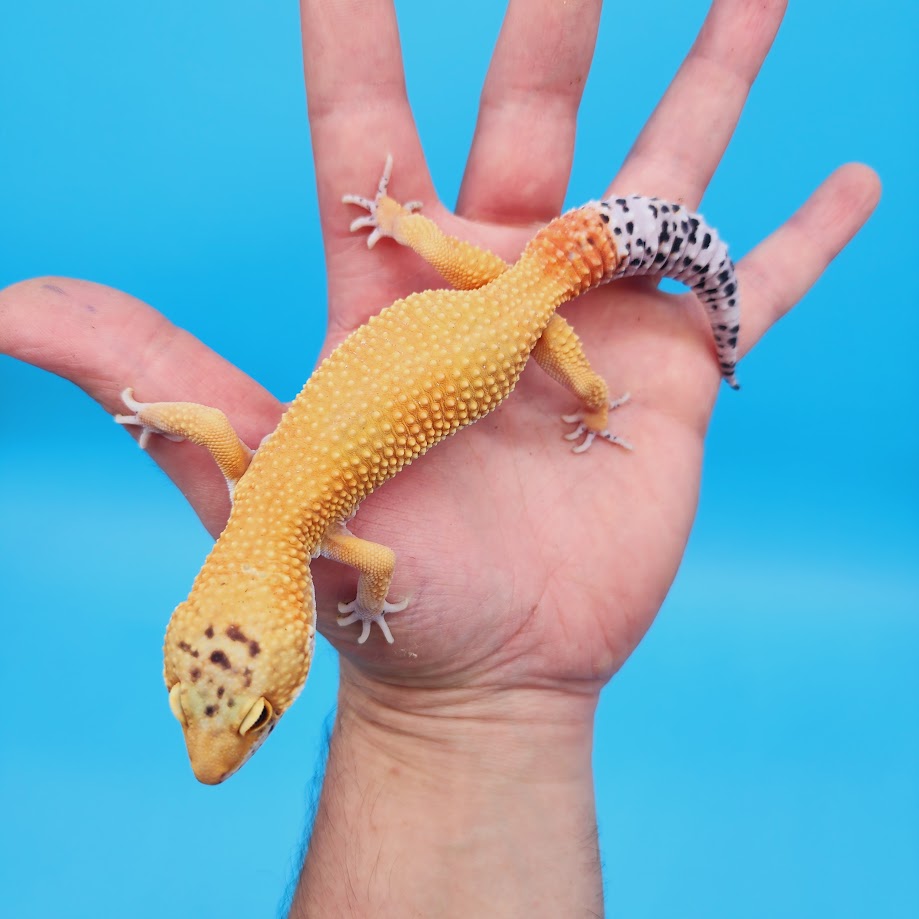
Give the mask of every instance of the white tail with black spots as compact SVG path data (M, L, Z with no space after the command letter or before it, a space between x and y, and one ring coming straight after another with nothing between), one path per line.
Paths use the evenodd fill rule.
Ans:
M658 276L671 278L689 286L705 306L715 341L721 372L726 382L735 389L739 388L734 374L737 361L737 341L739 330L740 299L735 269L726 245L702 216L680 205L652 197L628 196L607 199L587 205L597 209L621 257L618 267L608 280L633 276Z

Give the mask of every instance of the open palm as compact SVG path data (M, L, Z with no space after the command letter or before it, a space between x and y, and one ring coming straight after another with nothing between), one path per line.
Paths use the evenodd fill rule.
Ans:
M630 281L595 291L566 309L596 370L607 379L614 394L630 390L633 400L611 416L611 426L636 446L632 454L598 441L585 455L571 455L559 416L576 408L569 394L532 366L506 405L438 448L365 501L353 526L358 535L393 547L398 559L391 599L411 598L410 608L393 620L394 648L375 638L358 647L356 629L339 629L334 620L336 601L353 597L355 572L319 559L314 565L321 629L346 656L343 677L383 686L544 686L593 694L627 658L650 624L677 570L694 516L705 430L719 387L719 374L707 325L694 297L663 294L647 282ZM329 333L325 352L399 295L443 283L413 254L385 241L368 254L362 238L347 231L352 214L340 201L343 192L370 194L386 152L397 165L390 193L401 200L418 199L445 231L514 259L535 228L560 211L570 170L577 108L595 42L600 2L512 1L487 80L480 117L455 216L437 202L406 99L394 12L386 2L349 14L349 5L303 0L304 53L321 214L329 275ZM252 446L276 425L283 406L251 380L150 308L113 289L65 279L40 279L18 285L0 293L0 349L74 380L111 413L121 410L118 393L129 384L143 400L190 400L221 407ZM696 208L727 142L784 11L784 1L716 0L699 38L610 189L661 196ZM744 311L740 345L744 353L796 302L866 219L879 195L876 177L864 167L848 166L833 174L795 216L738 264ZM192 446L157 440L150 450L216 535L229 512L223 483L208 457ZM738 211L716 216L722 226L744 218Z

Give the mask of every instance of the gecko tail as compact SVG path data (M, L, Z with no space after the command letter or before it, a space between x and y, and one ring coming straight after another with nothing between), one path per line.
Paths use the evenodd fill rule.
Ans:
M609 279L637 276L656 276L672 278L688 286L703 304L713 333L722 377L733 389L740 389L735 374L738 357L737 344L740 327L740 299L735 268L725 243L701 215L676 204L652 197L630 196L607 199L595 203L622 258L617 269Z

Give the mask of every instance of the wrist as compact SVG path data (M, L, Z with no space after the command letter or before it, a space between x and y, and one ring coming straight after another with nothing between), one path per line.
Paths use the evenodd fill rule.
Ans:
M501 783L520 780L579 781L590 772L596 693L574 693L553 688L490 686L420 687L390 684L373 678L342 660L336 729L347 741L380 764L397 763L417 773L419 778L440 778L445 767L456 777L472 773L478 782Z
M591 764L592 719L595 697L571 697L549 690L396 689L365 678L343 660L338 712L310 846L291 915L350 915L513 916L531 914L535 903L543 914L569 914L574 906L602 909ZM414 697L410 705L399 705L405 692Z

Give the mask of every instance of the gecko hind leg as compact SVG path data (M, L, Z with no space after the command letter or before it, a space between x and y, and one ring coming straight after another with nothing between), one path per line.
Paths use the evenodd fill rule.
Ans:
M393 167L392 155L387 155L382 175L380 179L375 197L371 199L363 196L347 194L342 197L342 203L358 206L368 211L367 215L355 219L349 226L351 233L363 228L371 228L372 232L367 236L367 247L371 250L381 238L394 236L396 219L412 214L422 207L422 202L416 200L400 204L386 194Z
M135 400L132 388L126 388L121 395L122 401L133 414L115 414L115 422L124 425L142 427L138 443L145 450L152 435L158 435L175 442L187 440L204 447L209 451L226 479L231 498L236 485L248 467L254 453L238 436L223 412L218 409L190 402L162 402L146 403Z
M575 453L584 453L597 437L629 450L634 449L628 441L612 433L608 428L609 411L618 408L629 400L628 393L610 402L608 386L603 378L593 370L585 354L580 340L573 328L562 316L556 313L550 320L533 350L532 356L545 372L579 398L582 404L581 412L562 416L565 422L579 425L574 431L563 436L570 441L578 440L583 436L583 441L572 448Z
M364 208L369 214L356 218L349 227L353 232L367 227L372 230L367 239L368 247L372 247L380 238L389 238L401 245L410 248L433 268L454 288L467 290L482 287L505 272L508 266L501 258L489 251L444 233L434 221L417 212L422 204L412 200L403 205L386 194L392 167L392 158L388 156L376 197L372 199L357 195L345 195L342 202Z
M361 633L357 640L362 645L369 636L372 622L380 627L387 642L391 644L395 641L385 619L386 614L401 612L408 606L408 598L398 603L389 602L386 598L392 579L396 560L395 553L387 547L358 537L352 534L344 524L335 524L326 532L320 545L320 552L324 557L356 568L359 572L356 599L348 603L338 603L338 624L344 627L360 621L362 625Z

